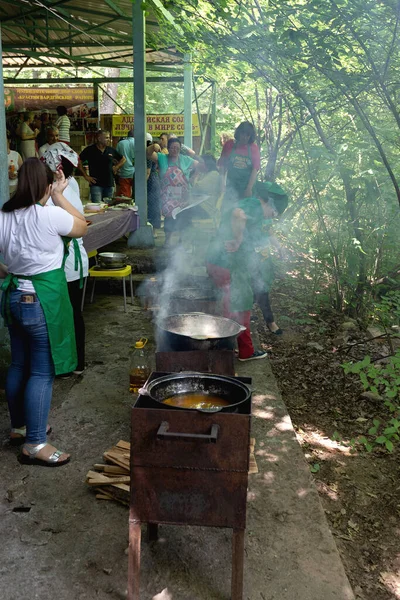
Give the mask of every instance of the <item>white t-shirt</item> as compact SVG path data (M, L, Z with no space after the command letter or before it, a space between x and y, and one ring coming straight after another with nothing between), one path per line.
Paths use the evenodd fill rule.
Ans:
M39 158L41 158L50 147L51 146L47 143L43 145L39 148Z
M63 194L66 199L82 214L84 214L82 202L81 203L79 192L79 186L76 180L72 176L68 181L68 185ZM78 271L75 270L75 257L74 246L71 239L69 247L69 254L65 264L65 268L66 278L68 282L74 281L80 279L80 266L78 261ZM79 245L81 254L83 271L83 277L88 277L88 258L87 253L83 245L83 238L76 238ZM54 206L51 197L45 206Z
M35 205L30 207L21 209L8 213L0 211L0 250L10 273L25 275L33 275L50 271L61 267L64 251L64 246L61 236L67 235L73 228L73 216L63 209L55 206L44 207L39 205ZM28 280L20 279L18 289L29 292L34 292L33 284Z
M19 155L18 151L10 150L8 154L8 169L10 166L12 161L15 168L15 172L17 175L18 171L18 165ZM16 188L18 183L18 179L14 179L9 179L9 184L10 192L14 191Z

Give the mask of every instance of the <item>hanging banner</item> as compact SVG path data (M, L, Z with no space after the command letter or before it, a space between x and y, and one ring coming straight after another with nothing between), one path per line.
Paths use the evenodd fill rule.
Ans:
M158 137L163 133L174 134L178 136L183 136L184 132L184 118L182 114L161 114L159 115L147 115L147 126L146 131L154 137ZM112 115L112 137L126 137L128 132L134 124L134 115ZM200 130L198 117L197 113L192 115L192 136L200 136Z
M7 112L15 112L23 108L34 111L44 109L54 109L58 106L63 106L70 108L85 105L94 106L94 87L88 87L42 88L31 88L27 87L21 88L6 87L4 90L4 97L5 107Z

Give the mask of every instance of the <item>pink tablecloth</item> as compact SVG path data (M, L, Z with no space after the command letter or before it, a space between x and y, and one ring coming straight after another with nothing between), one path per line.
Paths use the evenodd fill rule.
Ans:
M124 235L134 231L139 227L139 217L137 213L129 209L118 211L112 211L110 210L105 213L97 215L91 215L86 218L93 222L88 228L87 233L84 237L83 240L86 251L89 252L96 250L120 238Z

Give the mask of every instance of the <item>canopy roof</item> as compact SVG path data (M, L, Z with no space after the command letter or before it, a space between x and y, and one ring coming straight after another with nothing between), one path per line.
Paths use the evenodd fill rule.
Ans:
M3 68L18 69L17 73L26 68L57 67L61 69L68 68L117 67L121 68L132 66L132 0L0 0L0 18L3 48ZM146 58L148 70L171 72L178 65L182 63L182 56L173 48L162 47L161 33L157 21L155 7L163 12L173 25L173 18L163 7L160 0L152 0L150 7L150 14L146 16ZM149 6L145 6L147 15Z

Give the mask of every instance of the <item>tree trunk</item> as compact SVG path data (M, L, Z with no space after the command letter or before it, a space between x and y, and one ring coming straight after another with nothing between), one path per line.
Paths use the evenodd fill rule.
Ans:
M363 249L364 238L363 231L361 227L355 202L356 198L356 189L352 187L349 173L342 167L340 171L343 182L347 204L355 237L358 241L360 245L359 250L358 273L357 284L352 298L349 304L349 315L353 317L362 316L364 308L364 298L367 286L367 268L366 255Z
M117 106L112 99L116 99L118 91L118 83L112 82L113 83L108 83L102 87L104 91L103 91L100 110L101 114L112 114L117 112ZM120 68L107 68L105 72L105 77L119 77L120 73Z

